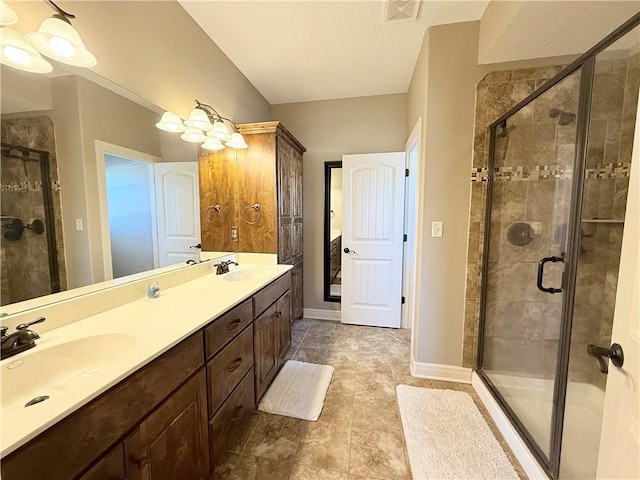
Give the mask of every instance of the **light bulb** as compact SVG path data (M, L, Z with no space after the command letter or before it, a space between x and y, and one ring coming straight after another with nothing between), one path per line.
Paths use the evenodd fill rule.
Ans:
M72 44L67 40L60 37L54 36L49 39L49 45L54 52L63 57L69 58L74 56L75 50Z
M192 143L200 143L206 141L206 136L202 132L202 131L193 127L189 127L181 136L182 140Z
M25 65L29 63L30 59L30 54L26 51L22 49L9 45L3 47L4 55L10 60L18 64Z

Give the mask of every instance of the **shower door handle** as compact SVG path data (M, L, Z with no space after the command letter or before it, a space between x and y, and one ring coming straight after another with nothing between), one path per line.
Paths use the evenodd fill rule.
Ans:
M553 294L562 292L562 288L544 287L543 284L544 268L546 263L551 262L555 263L558 262L564 262L564 257L551 256L543 258L539 261L537 275L537 286L540 291L547 293Z
M608 372L608 366L605 357L611 359L613 365L619 368L623 366L624 362L624 355L622 347L618 343L613 343L610 348L602 347L593 344L589 344L587 347L588 354L596 358L600 365L601 372L607 374Z

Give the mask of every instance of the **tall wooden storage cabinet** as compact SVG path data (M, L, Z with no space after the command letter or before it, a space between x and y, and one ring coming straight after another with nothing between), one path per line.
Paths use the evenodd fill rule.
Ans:
M293 319L301 318L303 311L302 279L303 267L302 156L306 149L277 121L237 125L249 147L245 149L227 149L217 152L199 151L199 166L202 242L202 250L209 251L271 253L278 254L278 263L292 264L291 311Z

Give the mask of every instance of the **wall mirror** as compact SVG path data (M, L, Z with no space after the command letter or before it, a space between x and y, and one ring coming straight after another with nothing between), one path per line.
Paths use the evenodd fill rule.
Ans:
M159 165L193 164L195 178L189 202L197 224L190 245L199 244L199 216L197 170L197 147L154 127L163 110L149 101L88 70L66 66L53 62L54 71L45 75L28 73L1 65L1 118L2 153L0 166L1 198L0 240L1 244L1 312L11 314L89 292L91 284L104 289L131 280L157 273L154 269L167 265L184 264L189 255L162 255L162 238L158 238L155 205L159 192L154 187L154 168ZM114 61L118 52L111 52L114 58L101 57L98 61ZM123 218L125 214L137 214L137 220ZM125 250L125 257L118 257L118 250Z
M324 301L341 302L341 263L342 193L342 161L334 161L325 163L325 180L324 245Z

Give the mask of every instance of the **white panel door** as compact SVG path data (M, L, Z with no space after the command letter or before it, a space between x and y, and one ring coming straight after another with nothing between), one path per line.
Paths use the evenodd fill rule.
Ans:
M401 311L403 259L403 234L405 167L405 152L394 153L350 155L342 156L343 209L342 232L342 285L341 314L343 323L401 328Z
M629 189L618 280L612 337L612 341L621 345L624 352L624 363L621 368L617 368L609 361L597 471L597 478L608 479L640 479L640 214L637 209L640 204L640 122L636 122L634 145L630 175ZM640 119L640 107L638 113Z
M198 261L200 257L200 249L193 247L200 244L200 223L198 177L198 162L168 162L154 164L159 260L159 266L165 266L183 262L191 259Z

